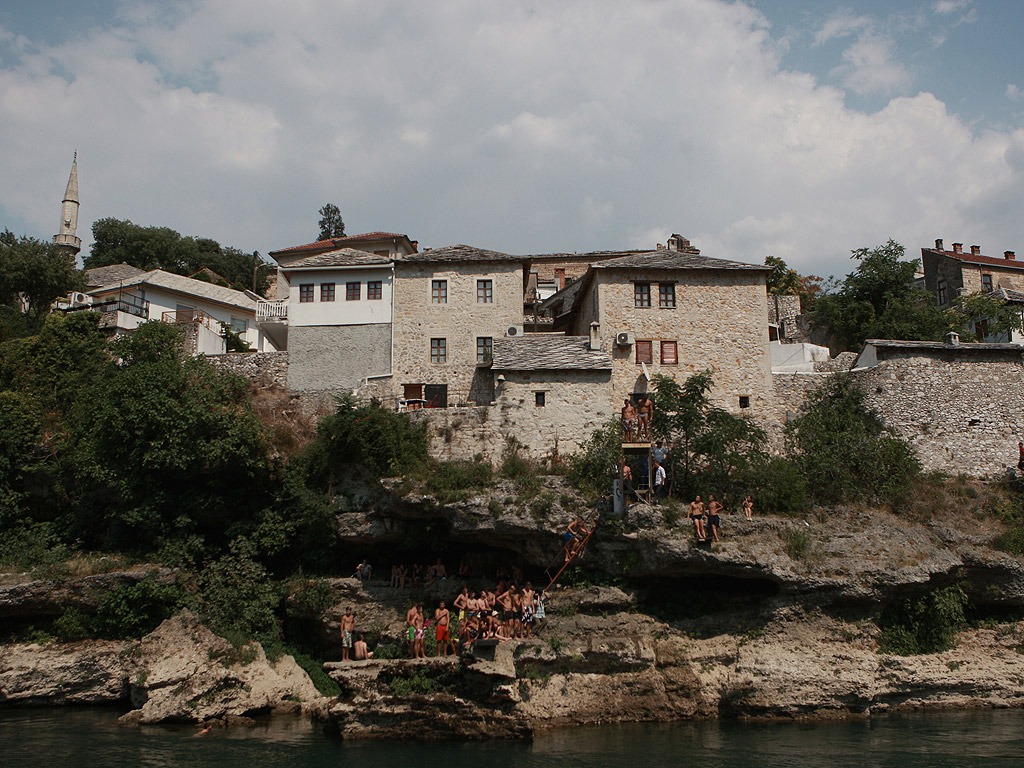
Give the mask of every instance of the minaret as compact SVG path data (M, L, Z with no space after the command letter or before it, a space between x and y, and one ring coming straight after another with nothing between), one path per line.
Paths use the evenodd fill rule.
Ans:
M53 238L53 243L73 256L77 256L81 249L81 238L76 236L79 206L78 191L77 162L77 151L76 151L65 194L62 203L62 214L58 233Z

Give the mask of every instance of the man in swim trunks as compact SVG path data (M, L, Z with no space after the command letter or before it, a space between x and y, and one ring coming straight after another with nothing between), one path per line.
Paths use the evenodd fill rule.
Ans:
M625 438L625 442L633 442L634 423L637 417L637 412L629 398L624 399L624 405L621 411L621 417Z
M575 520L569 524L566 531L563 535L565 558L565 564L577 553L587 535L588 531L583 521L582 516L578 516Z
M650 441L650 429L653 413L653 403L648 395L643 395L638 408L638 439L641 441Z
M437 656L441 656L443 647L445 657L448 655L450 611L446 608L446 603L442 600L435 612L436 637L437 645Z
M720 522L720 512L724 509L723 505L716 500L714 495L710 495L708 507L708 524L711 530L712 536L715 542L719 541L718 533Z
M702 541L706 540L706 534L704 526L704 505L701 500L701 496L697 495L694 501L689 504L688 517L693 521L698 539Z
M342 641L342 661L346 661L350 660L350 651L353 645L353 633L355 625L355 614L353 614L351 607L347 607L345 615L341 619L340 625Z
M418 605L414 601L406 614L407 634L409 643L410 657L416 658L416 641L415 632L418 613Z

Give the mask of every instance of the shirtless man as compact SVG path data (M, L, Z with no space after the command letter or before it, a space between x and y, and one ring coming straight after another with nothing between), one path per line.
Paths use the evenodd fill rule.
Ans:
M578 516L575 520L569 524L566 531L563 535L565 558L565 563L568 563L571 558L579 549L588 532L583 520L582 516Z
M648 395L644 395L639 404L638 413L638 427L639 439L642 441L650 441L650 429L653 412L653 403Z
M353 633L355 625L355 614L353 614L351 607L347 607L345 615L341 617L340 627L342 642L342 661L346 661L350 660L350 651L353 645Z
M435 612L435 616L437 649L437 656L441 656L443 647L445 657L448 655L450 613L446 606L445 601L441 600Z
M713 539L717 543L719 540L718 531L720 523L720 513L725 507L716 500L714 495L710 495L708 507L708 524L710 527Z
M514 621L513 603L512 588L510 587L496 597L497 604L500 606L501 614L500 618L503 626L507 627L510 632Z
M413 602L405 617L406 622L410 653L410 657L416 658L416 625L418 617L418 607L417 603Z
M355 660L365 660L373 658L373 652L369 651L366 643L362 634L359 634L354 644L354 656Z
M414 658L426 658L425 651L425 634L426 630L422 608L418 606L414 621Z
M458 615L458 619L460 623L465 619L467 610L468 610L469 597L468 588L463 587L453 602L453 607L459 611Z
M535 592L532 588L531 582L527 581L521 593L522 615L522 623L523 635L527 638L532 637L532 625L534 613Z
M633 437L635 421L637 417L637 412L630 399L626 398L624 401L624 405L621 411L621 418L626 442L633 442Z
M704 524L704 510L705 508L700 495L697 495L694 501L690 503L689 507L688 516L694 523L696 532L698 539L702 541L706 540L706 534Z

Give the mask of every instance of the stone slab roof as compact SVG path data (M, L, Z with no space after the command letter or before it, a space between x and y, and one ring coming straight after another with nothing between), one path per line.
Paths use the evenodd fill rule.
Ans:
M416 263L433 262L495 262L499 261L522 262L523 256L515 256L462 244L456 244L419 253L411 254L403 257L400 262L412 262Z
M164 271L160 269L142 273L120 284L108 285L89 292L93 295L123 288L142 287L150 286L189 296L205 299L217 303L255 313L256 300L245 293L221 286Z
M767 272L771 271L770 267L713 258L694 253L669 250L665 249L638 253L597 262L591 266L595 269L612 269L621 268L636 269L681 270L704 269L756 271Z
M350 248L344 248L334 251L306 256L280 268L284 271L289 271L295 269L307 269L352 266L379 266L391 264L393 260L391 256L382 256Z
M87 288L91 289L118 283L123 280L128 280L144 273L146 271L123 262L119 264L95 268L85 270Z
M879 349L941 350L970 353L975 352L1010 352L1021 354L1024 350L1020 344L1004 343L965 342L954 344L944 342L932 341L891 340L867 339L864 345L871 345Z
M1024 303L1024 292L1003 288L999 288L985 294L991 298L1017 303Z
M492 370L528 371L533 370L587 370L612 371L611 358L606 352L589 349L589 337L577 336L545 335L528 335L517 338L495 338L492 345Z

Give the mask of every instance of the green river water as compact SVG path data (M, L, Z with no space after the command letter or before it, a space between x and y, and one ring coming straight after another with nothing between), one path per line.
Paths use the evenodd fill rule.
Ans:
M128 727L117 724L116 713L106 710L0 710L0 767L161 768L175 766L234 768L349 766L353 768L391 767L422 768L469 766L484 768L567 768L573 766L648 768L687 766L801 766L901 766L964 766L1021 768L1024 764L1024 711L982 711L885 716L859 721L802 723L751 723L728 721L583 727L540 732L533 742L436 743L346 741L327 736L302 721L281 718L252 729L216 730L196 738L197 727Z

